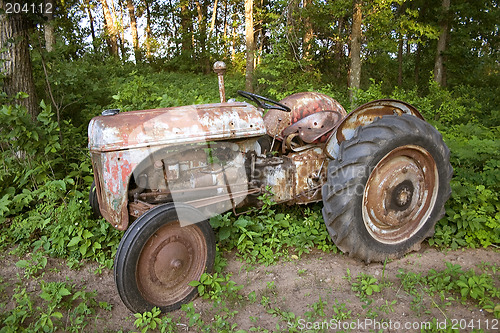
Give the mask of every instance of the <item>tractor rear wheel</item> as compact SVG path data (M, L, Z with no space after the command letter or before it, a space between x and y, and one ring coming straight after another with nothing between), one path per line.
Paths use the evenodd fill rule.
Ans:
M332 239L339 249L353 257L359 258L367 262L398 258L413 250L418 250L422 241L433 234L435 224L444 214L444 205L451 193L450 182L453 171L449 161L449 150L443 141L440 133L428 123L411 115L391 116L376 119L373 123L357 128L353 138L341 143L337 158L329 163L327 181L322 190L324 206L323 215L328 230Z
M119 245L115 258L114 276L119 295L126 306L134 313L149 311L155 306L166 312L177 309L194 298L197 293L197 288L189 285L192 280L199 280L203 272L212 272L215 256L215 240L213 231L208 221L199 211L189 205L168 203L151 209L141 216L128 228Z

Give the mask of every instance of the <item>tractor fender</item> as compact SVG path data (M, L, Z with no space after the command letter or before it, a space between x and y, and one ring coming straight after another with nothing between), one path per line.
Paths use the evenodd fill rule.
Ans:
M355 134L357 128L370 124L377 118L389 115L399 115L408 114L424 120L423 116L420 113L415 107L402 101L391 99L378 99L362 105L347 115L333 131L331 136L327 141L324 149L327 156L332 159L336 159L338 154L340 145L343 141L350 140Z

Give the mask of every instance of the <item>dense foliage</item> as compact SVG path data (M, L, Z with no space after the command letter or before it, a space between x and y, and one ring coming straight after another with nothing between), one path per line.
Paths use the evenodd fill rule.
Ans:
M103 72L109 74L106 81L93 80L94 89L85 92L85 99L93 102L79 105L79 113L73 122L67 114L59 126L50 106L42 102L37 122L32 122L20 106L4 104L0 113L2 143L0 178L0 214L3 244L19 244L18 253L35 248L51 254L66 257L75 263L84 258L93 258L111 268L113 255L121 235L105 222L91 220L87 197L92 177L91 165L86 146L86 121L102 109L116 107L127 110L217 101L216 76L159 72L147 67L136 68L133 64L118 65L110 69L109 63L97 64L91 59L81 59L83 77L93 77ZM439 129L450 148L454 175L452 182L453 195L446 205L446 216L438 223L435 236L430 240L431 245L458 247L468 246L474 247L500 244L500 209L498 195L500 188L500 157L498 149L500 145L500 118L498 114L498 95L491 94L487 89L460 86L452 90L442 89L431 81L428 95L420 96L416 90L395 89L389 94L385 94L381 83L373 81L369 89L358 91L359 104L377 98L390 97L407 101L415 105L433 125ZM324 227L318 206L282 210L280 206L272 206L261 212L235 218L228 214L216 218L211 222L219 231L220 246L236 248L243 257L271 264L291 248L299 254L314 246L327 250L333 248ZM348 107L347 94L336 87L310 81L308 88L335 96ZM243 76L229 75L226 80L228 95L235 98L235 92L243 83ZM60 83L67 95L84 93L76 86ZM282 94L270 88L262 94L274 97ZM74 74L74 82L86 82L78 74ZM297 90L290 86L284 93L289 94ZM276 86L281 80L278 76L275 81ZM61 71L58 75L68 75Z
M112 268L114 255L122 234L105 221L92 219L88 199L92 175L86 135L88 121L105 109L118 107L121 111L218 102L217 77L209 71L213 61L222 59L227 62L226 93L231 98L245 86L245 41L243 37L243 1L219 1L219 8L210 1L130 1L138 19L145 23L146 29L137 48L124 38L131 26L123 12L125 1L106 1L117 5L122 21L114 12L120 49L119 54L110 52L110 32L105 30L101 0L57 2L50 24L54 27L55 44L43 43L47 20L43 15L30 15L30 53L40 113L32 120L20 102L27 95L21 91L17 96L0 95L0 249L11 249L18 255L32 253L31 258L17 262L26 271L16 290L15 309L0 316L1 322L12 327L50 328L61 321L61 309L67 310L76 330L83 330L87 317L96 311L95 295L84 290L78 290L70 283L47 283L37 280L44 304L30 315L33 305L23 284L46 266L46 256L64 257L70 267L79 267L85 259L97 261L101 268ZM429 244L441 248L498 247L500 243L500 85L498 50L498 4L496 0L475 1L455 0L447 12L442 10L441 1L428 0L362 1L363 20L361 89L355 91L355 99L349 99L350 43L354 1L302 1L266 0L255 3L256 66L252 85L257 93L276 99L301 91L318 91L336 98L348 111L365 102L379 98L396 98L415 105L429 122L439 130L450 149L453 169L452 195L446 206L446 214L438 223ZM327 252L337 251L324 226L319 204L293 208L274 205L264 196L264 209L236 217L229 213L212 218L220 250L232 250L249 263L272 264L281 259L296 258L314 248ZM461 271L459 267L447 266L447 270L416 277L405 271L399 276L408 294L418 297L410 285L412 281L428 285L430 293L439 293L441 285L447 292L491 306L499 297L488 274ZM210 297L218 299L220 290L236 294L237 288L228 277L221 274L224 259L217 255L218 276L205 275L197 284ZM352 285L360 295L377 292L378 280L361 274ZM432 74L437 56L445 57L447 85L434 83ZM159 313L154 311L136 315L138 328L154 326ZM436 46L444 23L448 24L447 50L436 55ZM195 322L199 317L190 303L182 309ZM215 329L226 328L229 312L219 318ZM171 317L165 317L165 331L176 326ZM295 315L275 312L288 320L296 320ZM207 25L209 17L215 17L213 31ZM454 281L446 280L446 274L452 274ZM5 58L0 59L3 76Z

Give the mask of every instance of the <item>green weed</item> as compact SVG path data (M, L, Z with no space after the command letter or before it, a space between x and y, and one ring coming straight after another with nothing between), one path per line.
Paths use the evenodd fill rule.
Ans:
M154 307L151 311L147 311L143 313L138 313L134 314L135 319L134 324L137 328L141 329L141 333L145 333L149 330L155 330L162 322L160 318L159 319L161 312L158 307Z
M236 283L230 279L232 274L224 275L217 273L211 274L207 273L203 273L201 276L199 281L191 281L189 284L190 286L197 287L199 295L205 298L208 298L213 300L220 299L222 295L228 298L239 299L243 297L237 293L244 287L240 285L236 285Z
M374 292L379 293L381 290L378 280L374 277L370 275L364 273L360 273L356 278L356 282L352 282L351 287L353 291L357 292L357 296L363 301L368 302L367 296L371 296Z

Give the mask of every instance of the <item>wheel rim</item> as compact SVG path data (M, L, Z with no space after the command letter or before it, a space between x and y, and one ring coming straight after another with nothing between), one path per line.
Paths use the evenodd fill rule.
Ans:
M388 244L395 244L403 242L415 235L425 224L434 207L436 201L438 188L438 174L436 164L430 153L421 147L413 145L405 145L392 150L380 160L371 173L369 177L364 191L362 208L363 220L368 231L377 241Z
M183 227L177 221L163 226L150 237L143 248L139 257L136 273L137 284L140 292L147 301L157 306L167 306L179 302L189 295L195 289L188 284L194 280L199 280L205 269L207 258L207 246L202 232L195 224Z

